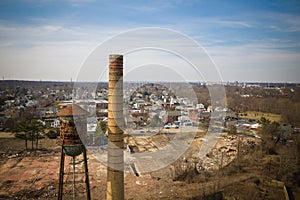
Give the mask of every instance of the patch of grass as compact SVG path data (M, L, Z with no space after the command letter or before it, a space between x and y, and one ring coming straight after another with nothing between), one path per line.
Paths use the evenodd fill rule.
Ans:
M281 122L282 117L280 117L282 116L278 114L268 113L252 111L248 111L246 112L242 114L244 115L240 115L241 118L249 118L259 120L262 118L260 117L265 117L267 119L271 121ZM246 116L245 114L246 113Z
M0 139L3 138L15 138L15 137L14 133L8 132L0 132Z

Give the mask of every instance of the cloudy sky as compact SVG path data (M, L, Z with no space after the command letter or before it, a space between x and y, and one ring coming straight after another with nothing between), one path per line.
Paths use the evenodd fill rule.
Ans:
M176 0L158 0L146 1L142 0L122 1L106 0L102 1L80 0L0 0L0 76L5 79L42 80L76 80L84 64L91 54L104 42L112 39L117 35L133 30L148 27L154 27L172 30L189 38L201 46L215 65L223 81L253 81L300 82L300 0L240 1L230 0L226 1L206 0L190 1ZM165 70L179 63L172 58L167 67L161 67ZM143 41L149 40L149 35L139 34L139 40ZM135 53L139 58L153 55L149 52L141 56L140 52ZM156 62L157 66L166 66L160 63L159 59L163 59L165 53L163 53ZM152 40L161 38L156 33L152 35ZM136 68L136 72L143 73L143 70ZM191 53L191 56L199 57L203 56ZM150 63L138 64L144 67ZM128 57L134 59L132 52ZM133 78L136 73L130 73Z

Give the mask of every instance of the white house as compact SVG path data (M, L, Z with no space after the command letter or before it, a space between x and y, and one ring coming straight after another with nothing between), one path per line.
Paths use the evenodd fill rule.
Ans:
M59 128L60 124L60 121L58 119L54 119L54 121L50 123L52 124L50 126L54 128Z

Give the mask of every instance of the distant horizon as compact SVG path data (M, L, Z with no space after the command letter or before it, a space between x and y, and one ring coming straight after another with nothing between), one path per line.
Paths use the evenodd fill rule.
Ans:
M5 80L1 79L0 82L7 81L7 82L11 81L22 82L51 82L56 83L54 82L61 83L108 83L108 81L77 81L71 80L73 81L67 80L42 80L16 79L9 79ZM294 82L268 81L222 81L222 84L228 84L226 83L235 84L236 82L239 84L247 83L250 84L265 84L269 83L280 84L300 84L300 82ZM199 81L190 81L186 82L174 81L152 81L154 82L148 81L124 81L124 83L150 83L148 84L155 83L191 83L195 84L204 83L208 83L217 84L221 82L205 81L207 82Z

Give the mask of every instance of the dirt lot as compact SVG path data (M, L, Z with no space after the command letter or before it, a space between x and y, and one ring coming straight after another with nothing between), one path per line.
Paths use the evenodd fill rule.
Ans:
M186 180L174 181L169 179L156 179L152 178L148 175L143 175L138 177L131 173L125 173L125 199L227 199L282 199L283 192L281 188L270 184L255 171L246 171L232 172L231 168L222 170L222 174L218 172L198 174L192 172L186 176ZM58 187L58 176L60 157L60 147L56 146L55 140L42 139L38 150L30 151L24 151L24 141L15 138L10 134L0 133L0 199L57 199ZM106 168L88 152L89 173L92 199L105 199L106 193ZM79 182L76 186L76 199L85 199L85 185ZM72 184L65 184L64 191L64 199L72 199ZM72 172L70 163L72 158L66 157L66 167L65 172ZM68 174L65 178L65 182L72 182L72 176ZM82 165L78 165L76 170L82 171ZM82 175L78 175L77 179L83 179ZM187 180L192 175L191 181ZM79 155L78 160L83 159Z
M23 140L14 138L13 134L7 133L0 133L0 199L57 199L58 187L58 178L61 149L56 144L55 140L51 140L46 138L40 141L39 150L33 150L25 151L24 148L25 145ZM153 179L148 176L138 177L130 173L125 174L125 187L126 199L140 199L142 194L143 199L153 199L162 195L159 190L159 186L158 181ZM105 199L106 191L106 167L97 161L93 156L88 153L89 174L91 189L91 193L92 199ZM85 199L85 184L81 183L76 183L76 199ZM72 198L72 184L64 184L64 198L68 199ZM71 157L66 156L65 171L67 173L72 172L71 165ZM65 175L65 182L71 182L73 179L72 175ZM76 166L76 171L83 171L82 165ZM77 175L77 180L85 178L81 175ZM78 156L78 160L82 159L82 157Z

